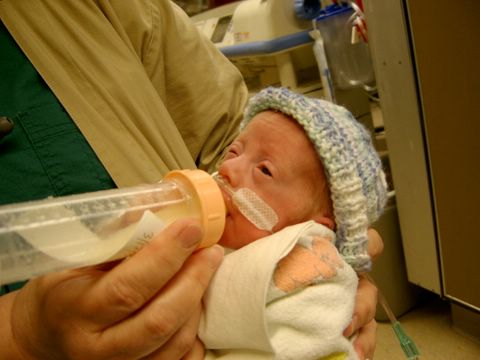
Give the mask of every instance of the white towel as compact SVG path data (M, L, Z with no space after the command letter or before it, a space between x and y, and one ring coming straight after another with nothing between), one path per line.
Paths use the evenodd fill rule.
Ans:
M213 279L204 299L205 310L200 323L199 336L207 349L215 350L208 353L206 359L244 359L315 360L336 353L345 353L348 359L357 359L350 341L341 335L351 320L357 285L357 274L342 259L334 246L334 232L323 226L311 221L288 227L279 232L252 243L227 255Z

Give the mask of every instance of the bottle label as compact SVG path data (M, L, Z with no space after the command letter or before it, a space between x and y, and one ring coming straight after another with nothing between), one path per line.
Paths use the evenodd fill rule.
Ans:
M145 211L142 217L138 223L133 225L133 232L125 236L119 241L124 245L108 260L120 259L131 255L135 253L151 241L153 237L159 233L164 228L165 224L161 219L150 211ZM113 235L118 237L119 234ZM119 233L124 231L122 229ZM131 228L128 232L132 231ZM110 239L106 239L107 242Z

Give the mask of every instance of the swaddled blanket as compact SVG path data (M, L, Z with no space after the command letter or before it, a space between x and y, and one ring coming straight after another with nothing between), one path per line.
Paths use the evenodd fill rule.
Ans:
M204 299L204 308L199 331L199 336L208 351L205 359L223 359L227 360L242 359L316 360L321 359L357 359L350 341L341 335L351 320L357 285L357 276L353 269L342 259L334 245L335 235L330 229L311 221L285 228L281 231L250 244L227 255L213 279Z

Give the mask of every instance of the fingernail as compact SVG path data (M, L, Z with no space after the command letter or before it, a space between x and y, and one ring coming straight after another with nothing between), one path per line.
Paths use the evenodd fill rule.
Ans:
M4 137L5 136L11 132L13 130L14 124L11 119L5 116L0 116L0 138Z
M345 337L349 337L351 334L352 329L352 325L350 325L344 330L343 334Z
M203 236L203 231L200 225L194 223L190 223L183 228L178 235L178 240L181 244L185 248L189 249L197 245L201 240Z
M207 252L208 260L209 260L212 267L217 268L221 262L224 256L224 248L218 245L214 245L209 248L202 250Z
M348 327L345 329L344 334L347 337L352 335L353 331L355 325L357 320L357 316L355 315L354 315Z

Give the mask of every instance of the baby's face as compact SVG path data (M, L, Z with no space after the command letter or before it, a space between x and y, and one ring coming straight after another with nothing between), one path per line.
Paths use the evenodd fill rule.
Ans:
M275 211L279 219L273 231L278 231L289 225L309 220L315 220L328 226L333 224L329 192L321 163L311 143L300 126L284 114L272 111L264 111L255 116L230 147L219 169L219 173L234 189L247 188L253 191ZM233 204L228 194L224 194L228 211L225 230L220 243L227 247L237 249L253 241L270 234L267 230L260 230L244 217Z

